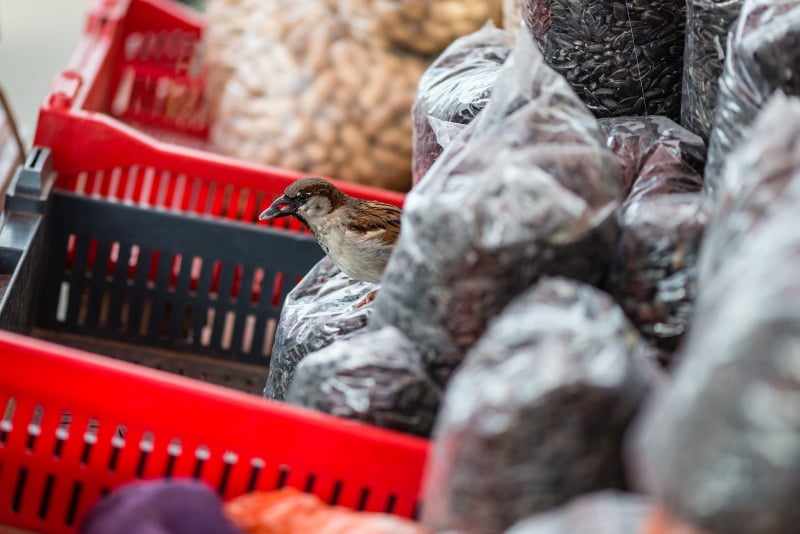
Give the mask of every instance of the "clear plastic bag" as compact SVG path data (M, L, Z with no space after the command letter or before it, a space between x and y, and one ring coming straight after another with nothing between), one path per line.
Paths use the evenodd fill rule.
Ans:
M707 199L700 193L650 196L623 206L619 214L620 236L617 253L609 277L609 291L618 301L632 321L647 339L662 351L663 363L670 367L673 363L671 355L678 347L689 325L697 293L697 260L703 235L708 219Z
M678 121L680 113L686 6L685 0L658 0L640 1L618 0L524 0L523 17L540 46L547 64L563 75L592 111L599 117L635 115L664 115Z
M458 38L473 32L490 20L500 25L501 9L501 0L415 0L409 1L387 0L337 0L339 10L352 28L353 33L369 45L391 48L400 48L427 55L438 54Z
M359 306L368 293L378 288L377 284L353 280L342 273L327 256L316 265L286 297L276 331L264 397L283 401L292 381L297 364L308 355L340 339L345 339L366 326L373 307L372 302Z
M562 278L546 278L514 300L494 321L479 342L473 347L449 383L434 430L435 444L425 474L423 523L436 532L451 530L478 534L500 532L529 515L555 508L582 494L625 486L622 459L623 434L655 378L649 349L611 297L590 286Z
M418 81L430 60L414 55L369 47L351 36L347 20L315 0L275 0L265 4L254 16L237 62L236 71L227 83L210 136L213 146L222 153L258 163L280 166L291 170L405 192L411 185L412 141L411 109Z
M687 0L686 50L684 55L681 109L681 124L708 141L715 111L718 88L718 80L723 70L728 34L740 12L744 0Z
M378 331L365 333L332 344L305 358L298 366L287 396L287 402L311 408L338 416L365 422L375 425L427 437L431 433L440 399L440 389L427 376L420 357L413 345L396 329L388 327Z
M642 429L635 440L641 479L672 516L708 532L732 534L783 534L793 530L800 520L797 496L800 492L800 389L800 327L800 213L796 210L800 197L800 179L794 179L783 195L792 201L772 205L762 223L749 231L748 236L699 295L691 331L683 345L681 362L674 374L673 384L646 410ZM758 189L748 194L758 197Z
M709 144L708 161L705 172L705 187L714 195L722 173L725 160L746 133L760 110L772 94L778 90L788 94L800 95L800 80L793 66L800 64L800 0L745 0L735 28L730 34L723 72L719 79L717 105Z
M460 132L462 126L472 121L488 102L497 76L513 45L513 39L510 33L488 24L481 29L452 43L427 69L420 80L412 109L413 119L413 183L418 182L453 137L452 132Z
M682 193L699 191L702 187L702 171L705 165L705 145L700 137L682 127L667 117L658 116L626 117L600 119L598 123L606 138L606 144L616 155L620 161L624 188L627 195L626 202L630 203L652 194Z
M698 264L698 284L701 289L712 282L725 265L737 257L742 243L770 216L770 209L779 204L792 203L793 197L787 194L787 189L800 179L800 98L786 96L778 91L765 105L740 148L729 157L718 187L715 210L709 223Z
M418 347L432 377L443 384L469 347L482 335L488 319L500 312L510 300L545 274L558 274L597 282L607 271L616 238L614 213L622 197L619 163L606 146L596 121L561 76L545 65L528 32L519 32L516 47L499 74L489 105L457 136L406 199L402 229L383 277L370 326L395 325Z
M556 510L534 516L520 522L504 533L506 534L645 534L644 529L653 510L653 506L646 496L607 490L575 499L568 504Z
M630 318L648 340L661 350L665 364L671 364L671 353L675 350L687 328L697 290L696 273L698 252L708 217L708 206L701 192L705 147L701 138L664 117L644 117L600 119L600 126L606 134L607 144L620 159L625 183L631 185L627 198L618 212L620 234L617 251L610 273L607 289L616 298Z

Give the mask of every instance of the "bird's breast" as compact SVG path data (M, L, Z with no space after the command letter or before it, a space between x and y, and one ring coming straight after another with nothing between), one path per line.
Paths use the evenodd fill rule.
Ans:
M365 239L360 235L347 231L346 226L342 224L328 223L330 224L321 224L312 229L321 247L342 272L354 279L372 282L378 282L383 274L391 249L375 239Z

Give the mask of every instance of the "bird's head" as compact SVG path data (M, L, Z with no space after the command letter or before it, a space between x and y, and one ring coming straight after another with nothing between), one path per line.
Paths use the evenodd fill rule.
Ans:
M270 206L259 215L259 220L271 219L293 215L304 222L314 220L329 214L346 202L348 197L331 183L321 178L309 177L295 182L286 188L283 194L272 202Z

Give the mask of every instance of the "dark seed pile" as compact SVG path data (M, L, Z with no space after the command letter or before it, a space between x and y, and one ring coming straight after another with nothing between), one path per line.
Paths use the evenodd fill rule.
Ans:
M743 0L687 0L686 48L684 56L681 113L681 124L701 137L707 142L709 138L715 110L718 90L718 80L723 68L727 44L728 33L740 12Z
M655 114L678 120L680 116L682 73L686 16L685 0L524 0L523 17L543 52L547 64L566 77L579 96L597 117Z
M439 405L440 391L427 376L419 355L409 341L396 329L390 327L377 331L360 334L350 339L339 341L308 356L298 366L287 396L287 402L307 407L338 416L361 421L375 425L427 437L431 432Z
M355 306L372 290L380 286L371 283L353 280L341 272L326 255L286 297L276 332L264 396L271 399L283 400L293 377L296 365L309 354L326 346L338 339L344 339L366 326L368 318L372 311L372 303L359 308Z
M488 102L499 70L511 51L514 39L510 33L488 25L479 31L456 40L429 66L420 80L412 109L413 123L413 180L415 184L421 179L446 145L441 137L443 128L452 131L460 131L459 126L469 124Z
M766 2L758 0L746 0L735 28L731 35L723 73L719 79L718 98L709 146L707 166L705 172L705 186L710 193L715 194L722 174L725 159L745 135L759 111L774 92L779 90L790 95L800 95L800 79L795 68L789 67L800 64L800 1Z
M545 278L517 298L493 322L481 340L472 348L448 386L434 433L436 440L429 464L424 499L423 522L434 532L452 531L490 533L501 532L530 514L552 509L581 494L625 485L622 449L624 433L649 389L654 376L647 346L610 296L590 286L562 278Z

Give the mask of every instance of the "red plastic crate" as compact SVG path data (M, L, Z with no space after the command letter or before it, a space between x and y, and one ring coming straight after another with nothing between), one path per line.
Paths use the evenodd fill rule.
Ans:
M287 485L315 493L325 500L354 508L413 516L428 445L424 440L284 405L216 386L0 330L0 523L39 532L75 532L82 515L102 494L127 480L168 476L196 476L218 489L226 499L252 489L265 490ZM206 151L208 128L203 91L205 79L197 51L205 21L194 12L165 0L96 0L89 12L85 29L67 68L56 76L41 109L33 144L51 149L58 188L115 206L237 221L234 226L256 223L257 214L301 174L288 170L246 163ZM341 182L337 184L351 195L402 205L403 194ZM112 272L117 261L113 248L107 256L90 250L88 264L106 262ZM304 231L299 224L286 218L274 224L285 231ZM232 296L239 292L236 278L232 283ZM118 261L131 268L133 258ZM76 257L74 243L66 258Z
M41 108L34 143L52 150L59 188L105 198L256 223L258 213L301 174L295 171L254 164L212 153L208 148L208 116L204 92L205 82L200 43L205 20L190 9L166 0L96 0L88 14L85 30L67 68L57 75ZM405 196L400 193L333 180L348 194L402 206ZM304 230L292 217L268 223L295 230Z
M130 479L168 476L193 476L204 480L228 499L251 490L269 490L285 485L312 492L326 501L353 508L414 516L427 449L425 440L346 421L188 379L0 331L0 501L0 523L44 533L74 533L85 511L108 490ZM65 411L71 415L70 425L63 424Z

